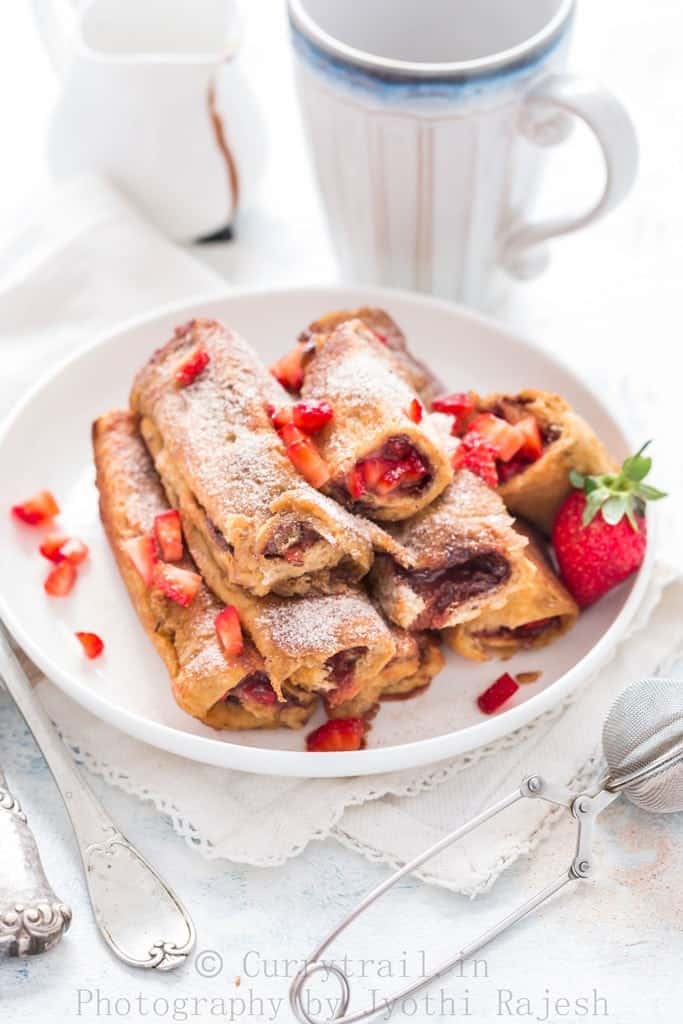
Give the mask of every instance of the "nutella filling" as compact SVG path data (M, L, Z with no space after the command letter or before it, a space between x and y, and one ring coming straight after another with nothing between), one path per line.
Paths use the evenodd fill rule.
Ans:
M561 625L561 618L557 616L552 616L520 625L514 628L502 627L494 631L477 633L477 635L487 638L509 638L523 645L525 641L530 644L550 630L557 628Z
M280 523L267 542L263 550L263 555L266 559L281 558L294 565L303 565L305 553L322 538L317 531L301 522Z
M234 555L234 546L229 543L216 525L206 513L205 511L204 513L207 530L218 547L222 550Z
M360 646L340 651L325 662L328 680L336 685L337 689L348 687L353 681L357 662L367 651L366 647Z
M398 573L425 602L426 607L411 628L420 629L437 629L445 626L452 608L492 589L507 581L511 573L511 568L507 559L497 552L492 551L444 568L414 572L410 572L399 567Z
M264 706L271 706L277 703L277 696L271 685L267 673L256 671L249 674L233 689L229 692L226 699L229 703L240 704L248 709L249 705L258 704Z

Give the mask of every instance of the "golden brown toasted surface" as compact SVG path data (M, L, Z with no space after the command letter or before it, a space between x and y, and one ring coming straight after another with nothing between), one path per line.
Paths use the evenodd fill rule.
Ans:
M477 476L467 470L461 470L455 474L453 481L433 503L409 519L399 523L388 523L385 528L407 554L405 568L437 569L495 549L511 555L525 546L513 529L513 521L498 494L490 488Z
M510 511L515 515L525 518L549 536L559 508L572 490L568 475L572 469L584 474L604 473L616 469L616 463L587 422L559 395L534 389L526 389L514 395L499 393L489 395L481 400L480 407L502 415L508 407L516 408L523 414L533 415L539 424L546 443L541 458L500 486L498 490Z
M444 661L437 638L427 633L411 633L392 626L391 630L396 650L394 656L377 675L374 682L353 698L333 706L326 705L329 717L362 717L372 713L381 700L407 696L424 689L443 667Z
M344 651L361 650L354 672L354 686L360 690L376 675L393 655L394 645L390 631L365 594L360 590L349 588L331 595L313 593L295 598L285 598L272 595L258 597L228 583L208 554L201 536L191 529L187 536L190 548L204 578L221 599L236 606L242 621L264 661L272 683L277 691L285 680L308 690L324 692L336 689L330 677L329 661Z
M525 566L516 585L512 590L503 606L494 610L486 610L478 617L447 632L447 640L454 650L473 660L486 660L492 657L510 657L519 650L536 649L546 646L565 633L574 625L579 613L578 606L555 573L549 560L545 543L538 533L519 520L514 528L529 541L525 553ZM538 629L533 628L535 624L541 624Z
M321 454L327 463L332 477L331 488L340 499L350 500L346 488L348 475L360 459L380 452L392 438L407 439L431 469L431 481L415 493L394 491L382 497L371 494L364 496L358 507L374 518L403 519L430 503L444 488L452 477L452 468L436 432L428 421L416 425L408 411L417 394L393 364L390 354L361 320L343 322L329 337L306 369L301 394L305 400L328 401L334 410L334 417L316 438Z
M131 395L131 408L142 416L141 429L161 477L185 519L202 532L217 564L231 581L261 594L271 591L300 592L327 583L334 568L342 562L345 578L358 579L367 571L372 559L372 547L360 526L339 505L310 486L293 467L271 423L267 407L287 404L288 397L243 339L213 320L197 320L177 330L174 338L154 354L136 378ZM280 556L273 542L300 523L314 539L298 563ZM189 386L178 387L175 376L179 362L199 345L209 355L209 363Z
M387 524L383 535L375 530L374 542L378 552L369 581L374 598L391 621L406 629L445 628L475 617L484 609L501 606L518 580L526 540L513 530L512 521L499 496L474 474L462 469L455 474L454 480L432 504L405 522Z
M216 321L196 320L177 330L175 336L154 354L136 377L131 394L131 409L153 421L170 458L178 463L196 498L219 529L229 527L231 517L269 515L272 504L282 493L305 490L307 486L285 455L282 445L270 421L266 406L270 402L275 408L288 403L288 397L245 341ZM210 362L189 387L177 387L174 377L179 362L198 344L209 354Z
M301 717L280 705L254 715L238 705L227 705L214 711L214 706L254 672L265 673L263 660L248 640L241 655L226 657L217 637L214 621L223 606L204 585L186 609L166 598L159 592L146 586L124 548L125 542L153 530L155 516L169 509L169 504L150 457L138 432L136 419L130 412L116 411L99 418L93 425L93 443L102 521L121 574L141 623L164 661L171 678L174 696L183 709L209 724L227 728L250 728ZM187 554L178 565L190 571L197 569Z
M330 312L313 322L309 326L300 336L300 341L305 343L313 340L319 348L339 325L347 321L356 319L361 320L396 357L396 366L410 385L428 406L433 398L444 390L444 386L427 366L418 360L410 350L405 335L397 323L385 310L375 307L362 307L355 310L338 310Z

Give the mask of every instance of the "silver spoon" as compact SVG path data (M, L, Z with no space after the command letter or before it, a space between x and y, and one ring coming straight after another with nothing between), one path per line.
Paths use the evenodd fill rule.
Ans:
M153 868L119 830L80 775L33 690L31 683L12 650L9 634L0 622L0 675L40 749L60 791L72 823L83 864L89 894L96 922L105 941L116 956L130 966L170 970L184 963L194 946L196 937L192 920L180 901Z
M603 746L609 772L594 793L573 794L567 787L554 785L538 775L532 775L509 795L420 854L368 894L326 937L314 950L290 987L290 1003L295 1017L302 1024L354 1024L391 1008L393 1004L410 996L446 973L518 922L569 883L590 877L593 870L591 847L593 830L597 816L622 794L639 807L655 813L669 813L683 810L683 682L662 679L644 679L626 689L611 708L603 729ZM440 965L432 974L366 1008L347 1014L350 1001L350 985L347 975L335 962L322 960L322 955L337 937L362 913L400 880L444 849L518 801L525 798L542 800L568 808L577 823L577 844L568 871ZM341 995L335 1014L324 1022L309 1013L304 1002L305 985L318 972L337 977Z

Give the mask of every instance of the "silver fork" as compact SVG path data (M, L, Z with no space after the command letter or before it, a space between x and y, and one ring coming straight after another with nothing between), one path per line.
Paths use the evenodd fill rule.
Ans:
M130 966L170 970L184 963L194 946L196 937L194 923L178 898L134 846L119 830L81 776L38 699L26 674L12 650L10 637L4 625L0 622L0 675L41 751L58 787L72 823L83 864L89 895L97 925L105 941L116 956Z

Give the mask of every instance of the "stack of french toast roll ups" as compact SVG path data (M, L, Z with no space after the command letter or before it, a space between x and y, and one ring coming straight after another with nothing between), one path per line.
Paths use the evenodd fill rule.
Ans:
M246 341L217 321L199 318L179 328L136 374L127 410L109 412L94 422L93 439L102 522L136 613L167 668L179 707L215 729L301 727L321 703L329 718L370 718L382 698L422 691L443 666L444 644L468 660L499 658L550 643L573 625L579 609L554 572L546 539L555 512L568 493L570 468L586 473L606 472L613 463L587 424L558 396L536 391L481 397L471 392L439 399L445 385L410 352L399 326L381 309L333 312L310 324L276 364L268 369ZM489 480L466 455L461 426L474 417L482 424L519 424L529 441Z

